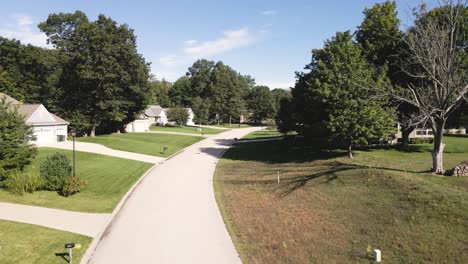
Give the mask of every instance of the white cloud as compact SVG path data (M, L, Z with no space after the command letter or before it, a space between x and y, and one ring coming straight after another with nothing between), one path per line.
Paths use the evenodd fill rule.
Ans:
M164 56L159 59L160 64L164 66L173 66L178 64L179 62L179 57L177 55L173 55L172 54Z
M254 41L254 38L250 31L246 28L242 28L237 30L228 30L223 32L223 36L217 39L210 41L200 42L202 43L195 42L194 44L192 41L191 45L187 45L187 41L183 51L185 54L190 56L194 58L207 57L222 53L226 51L249 45Z
M47 38L45 34L41 32L37 29L36 24L31 16L26 15L22 14L13 15L14 24L4 24L4 26L0 26L0 35L7 38L20 40L23 43L28 43L36 46L47 47L51 47L46 43Z
M263 85L267 86L271 89L279 88L286 89L291 88L289 87L294 87L295 82L293 81L289 82L279 81L257 81L257 85Z
M277 11L275 10L265 10L260 12L261 15L272 16L277 14Z
M187 46L191 46L196 44L197 43L199 42L196 40L188 40L183 43Z

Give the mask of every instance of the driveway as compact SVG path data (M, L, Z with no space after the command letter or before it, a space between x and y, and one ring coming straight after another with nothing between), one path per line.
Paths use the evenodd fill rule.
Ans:
M115 150L99 144L83 142L75 142L75 147L76 151L90 152L93 153L123 158L152 163L155 164L159 163L165 160L165 158L148 155L130 152ZM47 147L63 149L72 150L73 148L73 141L66 141L64 142L43 143L36 145L39 147Z
M84 213L61 210L41 207L0 202L0 219L44 226L57 229L76 233L92 237L96 237L109 221L111 214L88 213Z
M246 134L261 128L246 128L232 130L212 136L189 147L184 151L155 168L146 176L131 195L106 231L91 258L90 263L211 263L215 264L230 263L241 263L224 223L216 202L213 189L213 175L218 159L233 141L233 138L240 138ZM86 254L91 255L92 251Z

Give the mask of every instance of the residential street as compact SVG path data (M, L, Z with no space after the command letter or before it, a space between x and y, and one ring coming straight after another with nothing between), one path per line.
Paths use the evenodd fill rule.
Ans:
M91 258L90 263L211 263L215 264L228 263L241 263L239 258L226 228L216 203L213 188L213 174L219 157L235 139L261 128L244 128L231 130L208 138L189 147L186 150L153 169L143 180L131 195L105 234ZM85 258L83 262L89 261Z

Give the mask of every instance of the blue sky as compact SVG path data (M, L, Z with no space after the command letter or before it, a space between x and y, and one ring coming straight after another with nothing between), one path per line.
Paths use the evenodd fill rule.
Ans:
M361 22L363 9L381 1L369 0L329 0L325 1L273 0L243 0L231 1L199 0L195 1L179 0L166 1L66 0L15 0L3 5L0 11L0 35L36 45L45 46L45 36L37 28L38 23L45 20L49 13L84 11L92 21L101 13L111 17L119 23L127 23L137 34L138 51L152 64L151 71L159 79L164 78L173 81L184 74L189 66L198 58L221 60L243 74L248 74L255 78L258 84L264 84L274 88L285 88L293 85L295 80L294 72L302 70L305 64L309 63L312 49L321 47L324 41L334 35L336 31L354 30ZM398 0L399 15L404 24L410 23L410 9L423 2L418 0ZM435 1L428 0L429 4Z

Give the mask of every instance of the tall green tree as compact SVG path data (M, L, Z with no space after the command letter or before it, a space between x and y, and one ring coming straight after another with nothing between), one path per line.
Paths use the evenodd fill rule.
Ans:
M192 100L192 109L194 113L194 119L195 123L204 124L208 124L209 119L210 115L210 110L211 104L209 99L202 99L201 97L197 97Z
M22 116L17 111L15 106L7 104L4 100L4 98L0 98L0 182L6 179L9 172L13 170L23 170L32 160L37 153L36 148L29 142L34 139L32 127L26 124Z
M155 77L151 76L149 82L150 91L150 95L149 104L158 105L162 106L164 108L168 108L172 106L172 103L169 94L172 87L172 84L163 78L162 80L157 80Z
M9 80L14 84L9 88L3 87L3 92L19 100L29 103L39 103L44 104L47 108L53 112L57 111L59 99L62 91L57 87L57 82L61 72L60 62L60 55L57 50L37 47L30 45L23 45L20 41L7 39L0 37L0 67L7 73Z
M273 117L275 109L274 102L272 95L268 86L254 86L250 92L247 101L247 106L248 110L252 112L253 118L255 123L259 123L261 124L264 119Z
M169 121L173 121L177 123L178 125L182 125L186 124L189 116L187 109L180 107L175 107L168 110L167 115Z
M284 98L290 98L291 96L290 92L287 90L280 88L276 88L271 91L271 94L273 98L274 110L276 114L279 111L280 107L280 101Z
M312 63L306 67L311 69L311 73L299 75L299 79L292 93L302 105L312 105L311 109L320 113L309 118L301 112L303 124L311 126L319 123L328 130L330 143L337 145L347 146L349 157L352 158L352 145L367 144L374 139L386 138L391 134L394 122L388 110L384 108L385 101L372 96L373 91L386 86L387 79L385 74L370 67L363 56L360 46L353 41L353 37L349 32L339 33L330 40L326 41L323 49L313 49ZM301 107L296 110L301 111Z
M212 74L212 82L210 88L210 98L212 107L211 112L219 115L220 119L225 121L231 123L232 118L238 118L245 107L245 104L242 95L241 82L237 72L236 72L231 68L221 62L217 62Z
M88 130L91 137L95 135L96 128L103 132L112 132L123 128L124 124L132 120L147 106L149 90L148 81L148 65L143 58L137 51L135 34L126 24L119 25L113 20L103 15L99 15L97 21L89 21L86 15L79 11L73 13L65 13L51 14L46 21L39 24L39 28L48 36L48 41L63 55L62 62L62 73L58 84L63 91L60 106L65 117L69 117L73 123L84 124L90 124ZM85 120L76 120L77 117Z
M173 105L189 106L191 104L192 100L191 93L190 94L191 86L191 80L188 76L183 76L178 79L173 83L172 87L169 92L169 96Z

